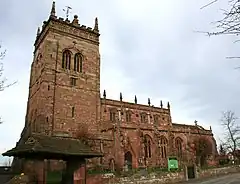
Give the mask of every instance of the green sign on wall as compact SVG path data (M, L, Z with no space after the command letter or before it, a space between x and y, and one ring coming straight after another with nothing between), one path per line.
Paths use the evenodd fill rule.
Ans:
M168 168L169 172L171 170L177 170L178 168L178 161L176 157L168 157Z

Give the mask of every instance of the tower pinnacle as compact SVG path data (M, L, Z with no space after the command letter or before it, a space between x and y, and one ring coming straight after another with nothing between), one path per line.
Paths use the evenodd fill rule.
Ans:
M40 28L38 26L37 32L37 36L41 35L40 34Z
M98 23L98 18L96 16L95 21L94 30L98 32L99 32Z
M54 2L53 0L52 5L50 16L52 17L55 17L56 16L55 13L56 15L55 5L55 1Z

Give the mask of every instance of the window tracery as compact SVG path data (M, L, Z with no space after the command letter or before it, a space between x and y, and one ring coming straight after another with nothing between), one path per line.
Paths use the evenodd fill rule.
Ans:
M145 158L151 158L152 157L151 144L151 139L149 135L145 135L144 138L144 143L143 141L144 145L144 154Z
M74 61L74 71L78 72L82 72L83 58L83 57L80 53L76 53L78 54L75 54Z
M131 111L126 111L126 122L131 122Z
M117 110L115 109L110 109L110 121L115 122L116 122L116 120Z
M158 124L159 120L159 116L158 115L154 115L154 124Z
M177 150L177 155L178 157L182 157L182 142L183 142L181 138L177 137L179 138L176 138L175 142L176 152Z
M69 50L65 50L62 55L62 68L67 69L69 69L70 71L71 59L71 52Z
M146 123L147 121L147 114L145 113L141 113L140 117L141 115L141 123Z
M159 141L160 155L161 158L166 158L167 156L167 139L166 138L162 136Z

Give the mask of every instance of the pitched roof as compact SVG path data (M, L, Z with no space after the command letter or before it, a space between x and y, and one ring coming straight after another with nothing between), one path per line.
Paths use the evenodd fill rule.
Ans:
M203 126L197 125L189 125L176 123L172 123L172 125L178 127L182 127L196 129L207 130L202 127Z
M86 158L99 157L103 156L101 153L93 151L90 147L84 144L78 139L66 137L49 136L37 134L32 134L24 141L20 143L14 148L2 154L4 156L14 156L23 158L28 156L29 157L33 156L38 157L38 156L51 159L66 159L70 157L79 157Z

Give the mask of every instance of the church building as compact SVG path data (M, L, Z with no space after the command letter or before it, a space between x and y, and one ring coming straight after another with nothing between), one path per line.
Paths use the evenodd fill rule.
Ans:
M100 33L98 19L93 20L93 28L81 24L77 15L74 16L73 20L58 18L55 9L55 4L53 2L49 19L43 22L42 27L37 29L37 34L34 46L34 55L31 69L25 126L22 134L22 138L27 135L33 133L42 134L50 136L57 136L77 138L81 138L85 136L89 145L94 149L100 151L105 155L101 158L91 159L88 162L88 167L102 166L106 169L121 169L126 166L129 168L154 167L167 168L167 162L169 157L173 157L177 158L180 164L194 164L204 153L207 164L213 164L217 153L216 148L216 143L211 128L207 130L200 126L195 121L195 125L188 125L173 123L171 116L171 108L170 103L159 102L159 107L153 106L149 98L146 105L138 103L137 96L133 97L133 102L124 101L123 95L120 92L119 100L109 99L105 90L100 94L100 64L105 64L101 59L99 48L100 42ZM205 148L209 151L202 153L199 149L201 142L204 142Z

